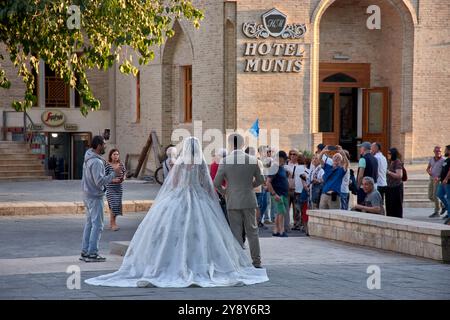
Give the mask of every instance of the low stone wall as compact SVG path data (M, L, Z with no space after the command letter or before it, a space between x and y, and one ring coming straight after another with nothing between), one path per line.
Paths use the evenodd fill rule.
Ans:
M32 215L62 214L85 214L84 202L38 202L30 201L28 202L0 202L0 216L9 216ZM154 201L150 200L134 200L132 201L128 200L123 202L122 207L124 213L148 211ZM108 213L109 211L107 202L105 200L104 208L104 212Z
M310 235L354 244L387 250L440 261L446 263L450 263L450 226L440 224L409 220L357 212L338 210L308 210L309 219L308 226Z

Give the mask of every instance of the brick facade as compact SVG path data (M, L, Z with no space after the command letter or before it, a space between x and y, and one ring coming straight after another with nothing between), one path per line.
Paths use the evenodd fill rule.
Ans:
M184 128L193 131L192 124L183 122L182 65L192 65L193 79L193 120L203 120L203 129L216 128L220 130L237 128L248 129L255 119L259 117L261 129L280 129L280 148L312 149L321 136L318 132L318 82L319 62L334 62L333 55L337 52L350 56L349 62L371 63L371 87L388 86L391 92L390 145L398 147L408 161L420 161L429 156L435 144L445 145L450 143L450 133L444 126L450 118L450 91L448 87L450 76L450 2L429 0L359 0L242 0L234 1L212 0L197 0L193 3L205 12L205 18L198 31L185 21L175 22L176 35L155 52L155 58L150 65L141 68L140 82L141 120L136 124L135 113L135 78L120 74L117 68L104 76L91 74L94 91L105 105L104 109L116 110L106 116L111 126L114 142L123 153L138 154L152 129L156 131L163 145L170 144L173 129ZM308 29L303 39L291 40L279 40L268 37L267 42L300 43L305 51L301 72L280 73L268 72L245 72L245 43L263 41L247 39L242 32L242 23L252 21L261 23L261 15L274 7L287 15L287 23L305 23ZM23 95L23 85L7 71L14 83L10 91L0 90L0 110L8 107L13 99ZM375 4L381 8L382 30L369 30L365 27L367 18L366 7ZM93 127L98 120L104 126L109 124L94 115L90 115Z

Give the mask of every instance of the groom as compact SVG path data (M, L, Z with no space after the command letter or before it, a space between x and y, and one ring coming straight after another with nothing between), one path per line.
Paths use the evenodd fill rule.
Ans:
M254 188L261 185L264 181L256 158L247 154L242 151L244 140L242 136L238 134L231 134L228 139L228 143L233 147L233 152L221 161L217 174L214 180L214 185L220 193L225 194L231 231L241 246L243 246L243 227L247 236L254 267L261 268L260 248L256 218L256 213L257 203ZM222 181L227 180L227 186L225 190L222 186Z

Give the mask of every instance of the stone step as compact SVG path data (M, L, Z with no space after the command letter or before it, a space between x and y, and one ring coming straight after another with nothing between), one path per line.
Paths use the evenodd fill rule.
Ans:
M407 200L428 200L428 193L406 192L404 194L404 199Z
M27 148L1 148L0 151L0 155L5 154L11 154L24 153L26 154L31 153L31 149Z
M44 170L34 170L26 169L28 170L20 171L14 171L12 170L1 172L1 176L5 177L12 177L31 176L45 176L46 174Z
M434 203L433 203L427 199L414 200L410 200L404 199L403 206L406 208L432 208L434 207Z
M25 176L1 177L0 175L0 182L10 181L19 182L35 181L44 180L52 180L52 178L51 176L47 176L43 175L45 176Z
M15 160L13 161L21 160L34 159L38 159L38 157L37 155L30 152L31 153L27 153L23 152L21 153L0 153L0 155L1 159L6 160Z
M23 145L21 146L28 144L23 141L0 141L0 147L4 145L8 146L9 145Z
M427 193L428 191L428 187L426 186L415 185L411 185L407 186L405 184L404 189L404 193Z
M4 152L6 150L27 150L29 149L29 145L27 144L13 144L9 145L5 144L0 144L0 152Z
M425 185L427 186L429 182L429 179L407 179L409 180L405 182L404 185Z
M37 170L44 171L44 167L41 163L25 164L21 162L17 163L7 164L1 164L0 162L0 173L4 172L13 171L20 171Z
M41 165L42 161L41 163L42 160L38 159L37 157L28 159L22 159L19 161L16 159L3 159L2 155L1 157L0 155L0 165L3 166L10 166L18 164L23 165L27 165L31 166L36 165Z

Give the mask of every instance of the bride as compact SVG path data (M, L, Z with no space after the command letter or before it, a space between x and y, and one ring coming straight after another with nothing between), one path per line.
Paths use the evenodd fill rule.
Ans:
M184 142L182 152L158 194L152 207L139 226L131 241L121 266L116 272L85 280L86 284L106 286L127 287L144 287L148 286L165 287L179 287L198 286L205 287L247 285L268 281L266 270L253 268L250 259L234 237L222 212L198 139L189 136Z

